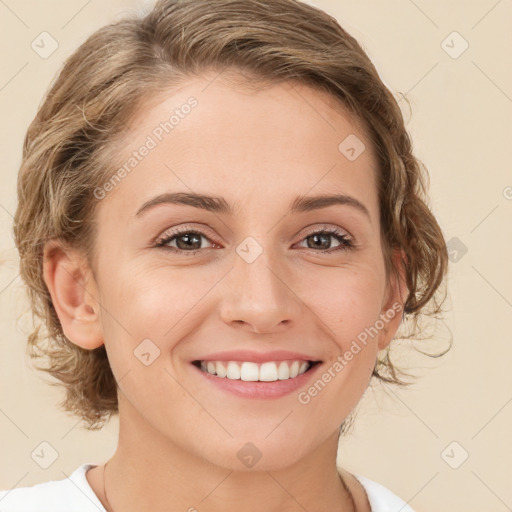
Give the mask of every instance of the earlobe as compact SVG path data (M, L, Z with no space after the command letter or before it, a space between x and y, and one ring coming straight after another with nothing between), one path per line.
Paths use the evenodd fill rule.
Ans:
M51 296L53 305L59 318L65 336L75 344L85 349L93 349L103 345L103 338L101 333L98 301L96 299L96 286L90 270L85 263L85 258L76 249L70 248L59 241L54 239L46 243L43 250L43 277Z

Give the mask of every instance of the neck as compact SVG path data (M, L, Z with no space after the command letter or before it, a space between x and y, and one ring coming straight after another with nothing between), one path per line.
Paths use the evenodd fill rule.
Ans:
M125 424L121 421L118 447L113 457L109 460L105 483L108 499L107 512L127 512L151 509L221 512L227 512L243 510L248 512L265 511L291 512L309 510L330 510L338 512L355 512L355 507L351 493L341 478L336 465L338 431L334 432L325 442L313 449L307 456L287 467L274 470L259 470L238 471L218 466L182 450L167 439L163 439L145 423L144 429L135 431L133 422Z

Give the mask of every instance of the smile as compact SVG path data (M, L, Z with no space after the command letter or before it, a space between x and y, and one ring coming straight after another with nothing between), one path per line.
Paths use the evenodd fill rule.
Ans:
M274 382L280 380L287 380L296 378L306 372L320 361L288 360L282 361L270 361L259 364L259 363L247 361L195 361L194 364L204 372L222 379L239 380L251 382Z

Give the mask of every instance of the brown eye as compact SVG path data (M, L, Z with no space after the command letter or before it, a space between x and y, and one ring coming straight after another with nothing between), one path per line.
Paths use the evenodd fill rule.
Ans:
M208 240L214 247L215 245L205 234L200 231L188 229L182 229L184 230L172 232L162 238L156 242L155 246L172 252L193 255L205 250L209 249L209 247L202 247L202 239ZM334 230L323 230L311 233L302 239L307 243L307 248L320 253L331 253L342 250L354 248L354 245L349 237L342 231ZM334 239L338 242L337 246L332 247L332 240Z
M309 234L304 239L307 243L307 248L317 250L317 252L334 252L340 250L348 249L353 247L353 244L346 234L337 230L324 230ZM332 248L331 244L334 237L339 243L339 245Z
M203 238L209 240L203 232L187 229L189 230L183 230L172 233L157 241L156 246L176 252L185 252L190 254L194 254L201 251L205 247L201 247ZM169 245L170 243L175 241L176 246Z

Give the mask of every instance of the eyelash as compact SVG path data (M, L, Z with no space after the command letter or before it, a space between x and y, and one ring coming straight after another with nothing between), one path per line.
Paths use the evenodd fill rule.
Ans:
M324 229L326 230L314 231L306 235L301 241L306 239L311 236L316 235L327 235L332 236L340 242L339 246L333 249L323 250L307 249L319 254L331 254L340 251L354 249L354 244L342 231L335 229ZM186 234L192 234L202 236L211 242L209 238L202 232L194 229L183 229L172 233L156 241L155 247L175 253L184 253L188 256L192 256L207 249L199 249L190 251L168 246L167 244L176 238Z

